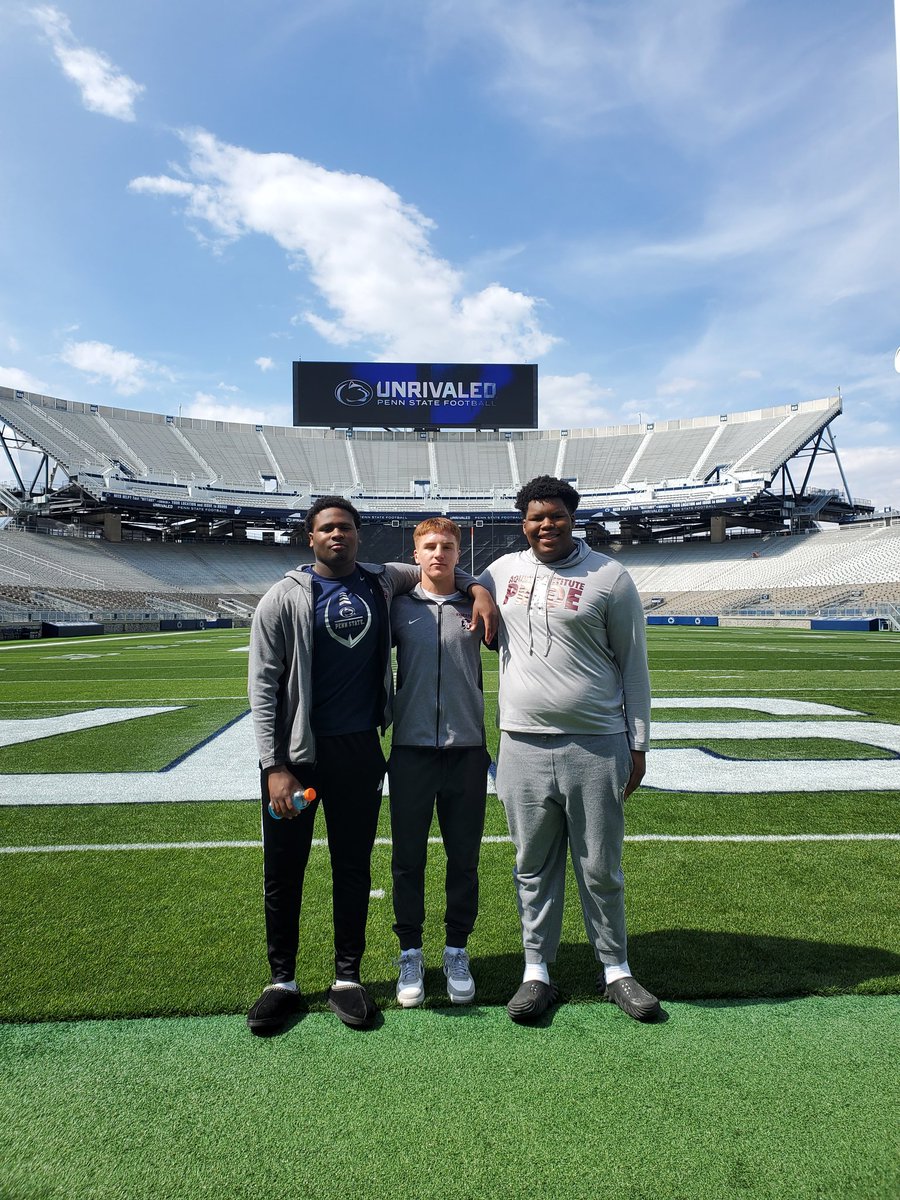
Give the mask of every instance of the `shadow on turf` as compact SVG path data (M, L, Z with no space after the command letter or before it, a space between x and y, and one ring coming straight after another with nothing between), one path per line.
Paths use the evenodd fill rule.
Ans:
M629 959L638 977L661 996L670 999L734 1000L858 992L864 984L881 980L885 986L865 989L867 994L896 992L900 986L900 955L881 948L760 935L689 929L669 929L634 935L629 941Z
M900 955L881 948L761 935L690 929L670 929L634 934L629 939L629 961L637 979L662 1000L752 1000L813 994L864 992L868 994L900 992ZM598 965L587 943L563 943L551 972L565 1003L596 1002ZM477 986L476 1005L506 1005L521 981L523 961L520 953L481 956L472 944L472 968ZM439 967L426 969L426 1007L453 1010L446 995L444 976ZM395 1007L395 976L377 979L375 963L369 964L371 993L380 1007ZM882 985L862 988L868 982Z
M819 994L888 994L900 991L900 955L880 948L759 935L690 929L669 929L635 934L629 938L629 961L638 980L664 1001L753 1002ZM480 1007L505 1006L521 981L523 961L521 953L480 956L472 945L472 968L477 984L476 1002L471 1006L453 1006L448 1000L443 972L436 965L426 968L426 1008L454 1017L474 1016ZM599 1002L596 983L599 968L587 943L563 943L551 973L561 992L560 1004ZM396 1009L396 974L379 971L379 963L367 962L366 983L379 1009ZM325 1009L325 991L305 995L305 1006L279 1033L289 1033L303 1018L306 1012ZM558 1009L556 1004L533 1027L549 1028ZM380 1013L372 1028L383 1025Z

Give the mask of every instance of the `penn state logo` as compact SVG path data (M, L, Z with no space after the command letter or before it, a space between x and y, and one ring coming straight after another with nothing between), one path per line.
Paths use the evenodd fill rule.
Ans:
M357 379L349 379L340 383L335 389L334 395L340 404L350 407L360 407L368 403L374 395L374 390L367 382Z
M351 649L366 636L372 624L372 614L371 610L363 597L346 591L341 591L337 597L332 597L328 602L325 609L325 626L330 636Z

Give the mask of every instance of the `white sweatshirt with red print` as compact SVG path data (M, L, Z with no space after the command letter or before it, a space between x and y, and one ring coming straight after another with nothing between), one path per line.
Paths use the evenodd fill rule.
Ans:
M500 676L498 720L501 731L532 734L579 735L627 733L630 749L649 750L650 692L643 607L631 576L616 561L578 541L570 556L545 566L528 550L503 556L490 565L478 580L494 594L500 613Z

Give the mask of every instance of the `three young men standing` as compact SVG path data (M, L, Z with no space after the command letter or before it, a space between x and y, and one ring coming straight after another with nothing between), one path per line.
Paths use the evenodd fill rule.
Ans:
M315 803L298 815L291 803L291 793L310 784L322 792L333 876L336 974L327 1003L346 1025L369 1026L377 1010L359 978L370 885L369 869L384 769L376 728L389 721L391 635L398 648L397 706L390 767L395 927L402 951L396 997L403 1008L424 1002L422 939L427 842L435 803L447 855L444 970L451 1002L470 1003L475 992L466 946L478 909L478 854L484 825L486 768L478 622L482 616L489 641L496 611L481 597L473 614L458 591L459 529L444 517L425 521L416 529L416 567L357 565L359 516L340 496L317 500L306 519L316 564L291 572L262 599L251 634L250 693L262 773L266 922L272 980L247 1015L254 1032L274 1032L300 1004L294 974L302 883L311 844ZM660 1017L659 1001L633 978L627 958L622 861L625 800L643 779L649 739L650 695L642 607L631 577L612 559L591 550L572 533L580 495L565 481L542 475L521 489L516 499L529 549L497 559L480 577L499 605L500 649L498 789L516 851L515 876L525 955L524 980L507 1007L514 1022L537 1022L559 995L548 971L560 945L566 865L570 850L588 936L601 967L597 982L601 994L638 1021Z

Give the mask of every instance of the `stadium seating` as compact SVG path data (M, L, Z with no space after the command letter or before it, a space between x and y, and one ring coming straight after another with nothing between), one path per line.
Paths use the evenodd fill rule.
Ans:
M51 454L67 473L99 497L105 491L172 498L171 486L218 490L270 508L290 507L290 496L335 493L388 498L392 496L490 500L487 509L510 508L509 501L523 481L545 472L574 480L588 504L615 496L618 507L654 499L654 491L676 485L696 503L725 481L729 492L757 493L798 448L806 444L841 411L840 397L741 413L593 429L418 432L414 431L306 429L168 416L63 400L0 387L0 422Z
M363 559L411 558L411 526L424 511L455 513L475 535L463 549L463 561L476 569L521 541L512 501L521 483L542 473L571 479L582 494L581 514L626 514L633 509L670 513L729 504L730 525L742 504L757 497L798 449L811 443L841 411L840 397L738 413L592 429L430 432L383 429L315 429L242 424L90 405L0 387L0 427L47 453L91 497L135 513L209 514L208 524L222 514L249 522L262 513L288 527L300 521L313 496L336 493L347 495L368 518L385 517L363 529ZM900 597L900 526L871 521L827 533L644 545L613 545L609 551L629 568L647 607L662 613L740 613L752 608L810 611L897 602ZM215 613L220 606L244 616L274 581L309 554L295 546L242 543L131 541L114 544L97 537L46 537L6 525L0 529L0 605L47 605L70 611L170 609ZM72 533L74 529L41 521L47 531ZM12 508L16 498L3 493L3 503Z
M792 537L736 538L716 547L707 543L672 543L650 546L610 546L606 551L628 568L648 609L658 613L717 614L753 610L815 612L834 605L847 609L900 603L900 525L881 524ZM83 602L84 609L164 608L176 601L214 612L221 601L247 609L291 567L311 560L309 549L286 545L134 542L111 544L93 539L51 537L17 530L0 531L0 600L34 604L36 591ZM361 558L376 561L411 560L411 525L364 525ZM484 530L477 545L470 546L464 529L462 565L479 570L497 555L524 545L518 527L495 525Z

